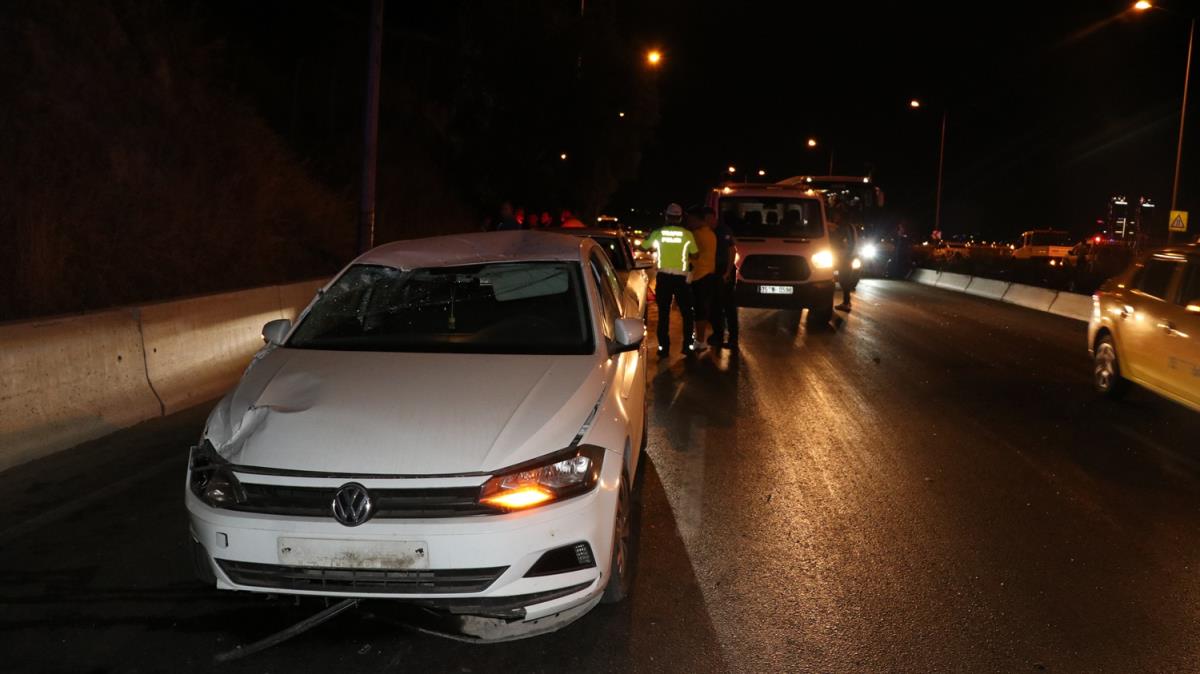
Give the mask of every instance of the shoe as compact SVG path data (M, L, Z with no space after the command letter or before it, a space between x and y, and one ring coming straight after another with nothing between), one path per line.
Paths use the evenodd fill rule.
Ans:
M851 312L851 305L848 303L843 303L833 307L837 310L847 312Z

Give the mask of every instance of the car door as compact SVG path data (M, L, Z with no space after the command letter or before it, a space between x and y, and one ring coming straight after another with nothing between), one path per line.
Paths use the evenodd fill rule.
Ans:
M1168 354L1174 346L1167 330L1170 320L1172 303L1170 299L1180 271L1184 266L1182 257L1163 254L1155 254L1146 259L1132 279L1131 287L1124 297L1124 306L1120 308L1118 334L1120 353L1124 368L1130 377L1152 387L1168 389L1169 371Z
M617 318L624 317L627 310L619 299L622 293L619 282L607 257L600 253L593 251L590 260L590 265L603 307L602 320L607 324L602 328L610 343L615 332L614 324ZM637 386L642 358L642 348L618 354L614 361L612 371L615 385L631 409L641 409L645 386Z
M1163 325L1164 341L1168 346L1165 384L1169 392L1195 407L1200 407L1200 257L1191 257L1183 270L1175 302L1171 303Z

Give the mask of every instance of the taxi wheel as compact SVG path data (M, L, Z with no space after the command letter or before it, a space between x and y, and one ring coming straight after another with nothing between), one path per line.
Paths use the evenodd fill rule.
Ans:
M1119 398L1125 394L1129 387L1129 383L1121 374L1120 365L1114 343L1111 336L1106 335L1097 342L1094 352L1093 383L1098 393L1111 398Z
M623 469L619 490L618 503L614 523L614 534L608 582L600 602L607 604L619 603L628 596L632 588L634 554L636 547L636 539L634 523L634 508L630 480Z

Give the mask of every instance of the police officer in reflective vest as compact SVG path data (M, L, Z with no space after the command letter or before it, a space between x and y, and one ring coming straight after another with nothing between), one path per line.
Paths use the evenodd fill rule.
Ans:
M670 309L673 298L678 306L683 319L683 354L694 355L694 325L693 298L690 285L691 261L698 253L696 242L691 232L682 225L683 209L679 204L673 203L666 208L664 226L654 231L642 241L641 247L646 250L657 250L657 270L655 290L658 313L657 337L659 357L669 352L670 339Z

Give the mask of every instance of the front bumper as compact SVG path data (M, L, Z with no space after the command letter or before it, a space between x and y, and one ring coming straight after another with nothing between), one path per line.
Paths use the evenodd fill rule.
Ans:
M507 620L536 620L586 604L598 597L607 582L621 461L605 461L599 483L592 492L558 503L515 513L439 519L374 519L356 527L346 527L330 518L292 517L211 508L185 489L192 540L202 548L201 563L209 563L219 589L284 594L398 599L448 613L485 616ZM318 567L284 565L281 550L281 538L364 543L420 543L427 551L427 564L419 568ZM585 542L590 548L595 566L560 573L525 577L546 551Z
M818 308L831 305L834 294L834 280L813 281L800 283L778 282L761 282L747 281L739 279L735 287L735 295L738 307L787 309ZM765 294L760 291L760 286L779 286L781 285L791 286L793 290L792 294Z

